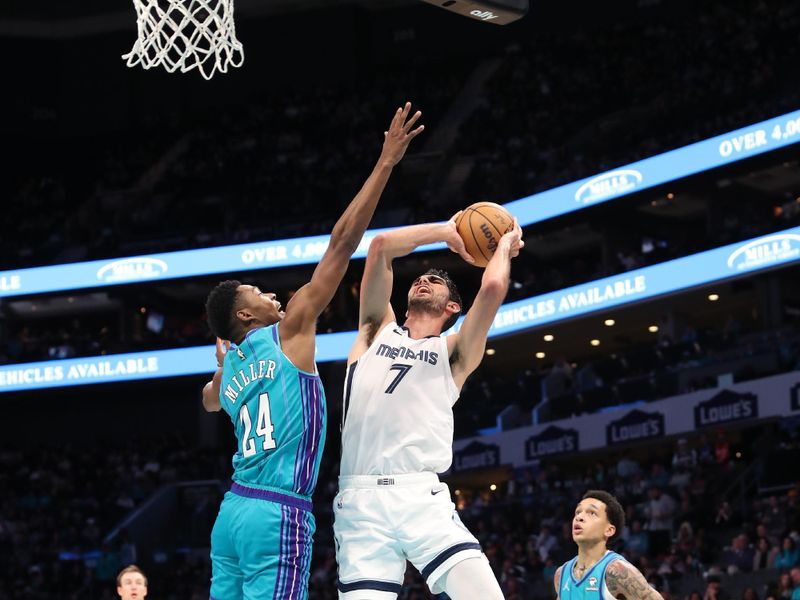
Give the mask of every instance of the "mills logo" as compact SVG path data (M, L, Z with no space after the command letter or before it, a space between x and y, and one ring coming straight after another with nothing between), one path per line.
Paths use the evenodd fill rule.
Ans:
M575 194L575 200L582 204L589 204L622 194L628 193L637 188L643 179L641 172L633 169L622 169L603 174L596 177L581 185Z
M98 270L97 274L97 278L107 283L112 283L128 281L152 279L160 277L168 271L168 264L162 260L148 257L139 257L119 260L105 265Z
M578 451L579 443L579 435L577 431L573 429L565 429L555 426L550 426L541 433L535 436L528 438L526 442L526 460L533 460L547 456L551 456L574 452Z
M500 465L499 446L492 444L484 444L478 441L474 441L462 449L454 453L453 470L458 471L492 467L496 467Z
M797 259L800 255L800 235L794 234L775 234L752 241L736 249L729 257L727 263L728 267L740 271L763 267L772 264Z

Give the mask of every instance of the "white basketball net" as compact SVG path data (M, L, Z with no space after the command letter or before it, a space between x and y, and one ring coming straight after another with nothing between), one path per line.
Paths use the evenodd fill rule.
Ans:
M169 72L181 71L185 73L196 67L207 81L218 71L226 73L229 65L239 68L244 60L243 47L236 37L233 15L233 0L133 0L137 13L138 38L130 52L122 56L130 67L140 64L144 69L162 66Z

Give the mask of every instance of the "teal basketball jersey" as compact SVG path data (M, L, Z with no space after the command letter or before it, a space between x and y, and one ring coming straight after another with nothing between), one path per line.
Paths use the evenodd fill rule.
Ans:
M597 600L614 600L614 596L609 593L605 583L605 576L608 565L615 560L626 560L620 555L612 551L607 551L606 555L591 568L580 580L575 580L573 567L578 557L574 558L562 565L559 583L559 600L582 600L586 599Z
M326 405L324 391L318 374L307 373L294 366L281 350L278 324L250 331L238 347L232 347L225 357L219 398L222 407L232 420L237 440L237 450L233 457L233 482L243 485L279 490L306 497L311 496L316 484L326 433Z

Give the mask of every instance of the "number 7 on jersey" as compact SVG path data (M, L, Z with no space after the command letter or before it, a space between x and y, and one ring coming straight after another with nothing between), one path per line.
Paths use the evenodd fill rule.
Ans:
M390 371L396 370L398 373L387 388L386 387L385 393L389 394L393 393L396 388L400 382L411 369L413 365L403 364L399 363L395 363L390 366Z

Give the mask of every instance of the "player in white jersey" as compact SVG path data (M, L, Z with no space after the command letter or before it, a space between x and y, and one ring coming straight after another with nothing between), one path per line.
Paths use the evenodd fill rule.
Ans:
M488 330L508 290L511 260L523 245L519 224L501 238L495 253L484 271L481 287L457 334L441 337L456 321L463 307L456 286L443 271L431 270L416 279L409 290L405 325L398 325L390 301L393 282L392 261L422 245L443 241L467 260L472 262L456 229L454 219L446 223L417 225L379 234L370 245L361 287L359 331L348 359L348 371L345 384L340 491L334 501L339 597L346 600L394 600L400 591L408 559L421 573L433 593L446 592L452 600L495 600L504 597L476 538L461 523L446 484L440 482L436 474L448 470L452 459L453 423L452 408L468 375L478 367L484 354Z
M615 497L606 491L593 490L586 492L575 510L572 525L573 539L578 547L578 555L557 569L554 576L554 584L557 600L615 600L619 598L630 600L661 600L662 596L649 585L641 573L620 555L608 549L608 545L616 540L622 532L625 522L625 512Z

